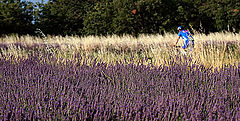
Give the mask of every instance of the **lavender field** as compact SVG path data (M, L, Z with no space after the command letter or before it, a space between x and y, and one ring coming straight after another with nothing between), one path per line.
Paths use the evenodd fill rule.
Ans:
M113 64L108 64L102 61L98 61L94 58L84 58L77 54L72 58L61 62L51 54L35 53L28 53L28 58L14 57L15 56L8 57L2 56L0 59L0 119L5 120L240 120L240 65L230 65L219 68L207 68L201 64L188 58L180 57L173 57L166 59L164 64L157 66L150 64L143 64L148 58L139 59L137 64L132 61L133 57L129 58L124 61L117 61Z
M194 36L196 39L196 45L191 56L183 56L179 54L170 46L176 36L172 34L168 34L164 36L158 35L144 35L139 38L134 38L130 36L120 37L116 36L102 37L61 37L61 36L42 38L27 36L7 36L0 39L0 120L91 120L176 120L180 121L191 120L240 120L240 35L231 33L214 33L216 34L205 35L199 34Z

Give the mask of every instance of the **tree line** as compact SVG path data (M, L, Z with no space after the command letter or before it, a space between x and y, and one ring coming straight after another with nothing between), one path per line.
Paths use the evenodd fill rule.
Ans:
M36 28L41 29L45 34L54 35L77 35L81 36L94 35L110 35L114 34L121 35L128 34L136 36L140 34L157 34L155 33L163 34L166 32L176 32L176 28L181 25L191 30L207 34L211 32L219 32L221 31L240 32L240 4L239 0L103 0L50 0L46 3L35 3L19 0L0 0L0 35L6 35L13 34L24 35L26 34L35 35Z

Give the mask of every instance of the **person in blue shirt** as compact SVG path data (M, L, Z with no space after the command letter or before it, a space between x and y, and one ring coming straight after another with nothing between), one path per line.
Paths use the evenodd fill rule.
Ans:
M183 44L182 48L185 49L189 47L189 42L190 40L193 48L194 46L194 39L191 35L189 31L184 29L182 26L180 26L176 29L179 31L178 36L178 37L177 41L175 45L177 45L178 42L181 37L184 41L184 46Z

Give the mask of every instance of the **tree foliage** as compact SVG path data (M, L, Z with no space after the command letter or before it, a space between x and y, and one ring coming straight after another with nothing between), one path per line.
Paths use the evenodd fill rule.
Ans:
M0 0L0 35L7 34L11 34L15 33L22 34L32 34L33 32L34 25L32 24L34 12L34 7L33 3L29 2L22 2L19 0Z
M26 2L18 0L0 0L0 34L8 34L12 33L27 34L32 33L36 27L40 28L44 33L54 35L105 35L118 34L116 35L130 34L136 36L139 34L154 34L158 33L163 34L166 32L176 32L176 28L181 25L193 30L204 33L217 32L221 31L240 32L240 4L239 0L179 0L107 0L103 1L97 0L50 0L45 4Z
M210 31L228 31L239 32L240 22L240 11L239 13L240 8L240 4L239 0L211 0L208 2L206 2L201 5L203 6L200 6L200 12L205 14L208 18L211 18L213 23L211 23L214 28L215 29Z
M63 35L74 34L81 34L81 29L83 29L83 17L86 13L85 9L86 11L85 5L89 4L92 2L85 0L80 0L82 1L76 0L50 0L49 2L41 7L41 11L39 15L39 19L37 25L39 28L43 29L46 33L51 34L55 34L55 35L59 34Z
M93 5L88 9L87 10L87 14L85 14L84 19L84 23L83 21L84 26L83 31L85 35L103 35L112 34L113 32L112 26L113 18L116 16L113 16L113 11L111 7L112 7L112 2L108 1L102 2L98 2L96 0L94 5Z

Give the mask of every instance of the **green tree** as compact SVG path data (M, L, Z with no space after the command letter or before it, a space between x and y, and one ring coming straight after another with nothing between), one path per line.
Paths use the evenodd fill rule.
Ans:
M34 9L34 4L30 2L22 2L19 0L0 0L0 35L5 35L14 33L23 34L33 34L34 30L34 27L32 23L33 19Z
M136 18L137 20L137 24L139 25L138 29L140 30L140 33L145 33L152 34L157 33L164 34L164 32L167 32L172 31L175 25L175 20L174 20L176 13L176 8L175 1L171 0L139 0L137 3L137 9L138 13Z
M98 2L96 1L94 5L90 6L90 8L88 8L86 13L84 17L84 20L83 25L84 23L84 28L83 30L85 35L104 35L113 34L113 28L112 23L114 16L115 18L114 13L112 7L112 2L110 1Z
M85 15L84 24L85 25L84 30L87 34L94 34L98 35L115 34L120 35L127 34L131 34L135 36L142 33L147 33L151 34L156 33L162 33L165 31L169 31L173 27L174 21L172 21L174 13L172 8L174 4L173 1L163 0L138 0L140 1L134 0L113 0L115 1L108 0L110 1L99 2Z
M113 29L113 33L118 35L129 34L136 36L138 33L138 31L136 25L137 21L136 20L136 15L133 13L132 12L133 9L136 9L136 1L134 0L116 0L112 2L113 9L112 7L113 11L114 17L112 21L113 25L112 23Z
M36 24L39 28L40 28L45 32L49 34L56 35L69 35L76 34L80 35L82 34L83 24L83 17L87 11L84 10L86 10L86 6L91 3L91 1L85 0L80 1L78 0L51 0L46 4L45 4L41 7L40 8L39 18Z
M85 35L101 35L118 34L116 35L130 34L136 36L139 34L154 34L158 33L163 34L166 32L176 32L176 28L181 25L193 30L193 29L200 32L205 33L221 31L228 31L239 32L240 15L239 8L240 4L239 0L163 0L107 0L103 1L95 0L85 0L81 1L75 0L50 0L47 4L39 5L39 16L36 16L37 20L36 25L48 34L72 35L70 34Z
M239 31L240 15L239 11L240 9L240 4L239 0L210 0L202 3L202 5L198 8L200 8L200 12L206 15L207 17L212 19L212 21L207 21L212 24L215 29L210 31Z

